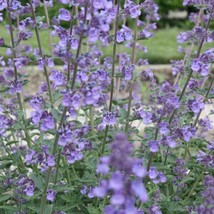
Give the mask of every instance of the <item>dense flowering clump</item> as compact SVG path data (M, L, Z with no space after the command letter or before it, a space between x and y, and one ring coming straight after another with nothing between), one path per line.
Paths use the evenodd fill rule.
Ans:
M214 49L203 45L214 41L214 33L212 27L214 19L214 0L184 0L183 5L194 9L189 18L192 28L178 34L177 39L179 46L178 50L184 59L171 60L173 75L163 81L159 74L150 68L148 59L140 57L149 51L142 40L153 40L159 21L158 7L154 0L133 1L107 0L31 0L27 1L11 0L0 0L0 33L0 52L5 51L4 55L0 56L0 166L1 170L0 177L0 213L33 214L64 214L68 213L99 214L129 214L194 213L213 213L213 180L214 154L212 107L214 78L212 68L214 60Z

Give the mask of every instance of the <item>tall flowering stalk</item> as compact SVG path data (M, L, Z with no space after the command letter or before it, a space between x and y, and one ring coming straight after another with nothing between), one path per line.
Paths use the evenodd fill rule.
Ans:
M139 59L138 53L148 51L141 40L153 38L153 31L157 28L155 21L159 21L158 8L154 0L135 1L131 0L122 1L102 0L68 0L46 1L31 0L27 3L16 0L0 0L0 23L4 20L7 24L5 28L10 36L3 38L0 33L0 49L6 48L7 58L0 56L0 135L1 150L0 165L2 170L0 176L0 213L13 212L17 214L34 213L46 214L51 213L55 214L78 213L92 214L104 213L108 214L177 213L202 213L213 212L212 199L214 157L213 154L214 144L207 134L213 129L211 115L201 116L213 97L213 83L212 64L214 60L213 48L205 50L205 44L214 40L214 34L210 27L213 21L214 5L213 0L184 0L183 5L195 6L200 15L190 13L190 18L195 24L193 29L179 34L177 38L179 43L191 44L187 49L179 47L180 51L187 50L182 61L173 61L173 74L177 76L174 85L166 81L161 83L157 82L155 76L150 68L146 59ZM36 74L43 70L44 76L33 91L29 89L35 80L31 76L31 64L37 68ZM49 32L54 39L50 39L51 55L46 55L41 31ZM146 99L142 100L140 88L141 83L148 87ZM52 18L47 10L49 6L56 12ZM37 47L29 46L33 38L37 40ZM55 66L56 62L60 62L60 66ZM116 84L114 79L121 79ZM26 106L27 114L23 113ZM195 54L194 47L198 47ZM42 19L45 14L46 20Z

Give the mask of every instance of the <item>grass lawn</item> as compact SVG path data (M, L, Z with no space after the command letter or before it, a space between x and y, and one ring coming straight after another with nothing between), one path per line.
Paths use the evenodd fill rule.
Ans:
M146 59L147 58L151 64L165 64L169 63L171 59L181 59L183 58L183 54L178 52L177 49L178 49L178 45L176 39L178 33L182 31L182 29L176 28L168 28L164 29L161 29L155 32L155 36L152 38L148 40L139 41L140 44L147 47L148 49L148 53L143 53L139 51L138 50L136 59L142 58ZM43 49L45 54L49 55L49 46L48 31L44 30L43 29L40 33L41 41ZM4 37L6 44L9 44L10 40L10 36L7 33L3 25L0 25L0 37ZM23 44L31 44L35 49L37 46L37 41L34 33L33 37L29 40L28 41L24 41ZM111 46L105 47L103 49L104 55L107 56L112 55L112 44ZM129 51L127 52L131 53L131 50L126 48L124 45L118 45L117 47L117 51L120 52L124 52ZM5 50L4 48L0 48L0 55L5 55ZM53 37L53 42L57 42L57 37ZM213 47L213 44L209 44L205 46Z

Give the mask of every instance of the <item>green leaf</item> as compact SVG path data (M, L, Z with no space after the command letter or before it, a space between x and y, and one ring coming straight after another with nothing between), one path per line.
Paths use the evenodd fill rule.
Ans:
M92 205L88 205L87 208L87 209L89 213L90 214L100 214L100 210Z
M52 204L50 205L46 205L44 211L45 214L51 214L53 209L53 205Z
M0 202L2 202L6 201L12 197L11 195L7 194L0 196Z
M51 113L55 120L56 119L58 121L60 121L61 117L60 113L55 109L53 107L51 110Z
M126 110L121 108L120 111L120 115L123 119L127 119L127 111Z
M0 206L0 209L13 211L17 211L17 207L13 207L8 205L2 205L4 206Z
M30 178L34 181L35 184L38 189L43 190L44 182L43 183L43 178L39 175L33 172L33 173L30 174Z

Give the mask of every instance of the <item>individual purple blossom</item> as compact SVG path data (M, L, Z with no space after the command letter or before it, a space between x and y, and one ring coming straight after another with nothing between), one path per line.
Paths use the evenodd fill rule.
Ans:
M71 143L73 139L72 126L73 125L68 124L66 125L59 130L58 132L60 136L58 141L58 145L63 146L64 146L68 143Z
M0 11L4 10L7 6L6 0L0 0Z
M203 76L207 76L209 73L209 66L198 59L196 58L195 60L194 58L191 65L191 69L195 72L201 74Z
M207 117L203 119L201 119L198 121L198 125L202 127L203 131L205 132L213 128L213 127L209 118Z
M7 128L8 128L12 125L13 121L13 120L8 118L6 115L0 114L0 128L1 126L0 132L0 136L5 137L6 132Z
M189 126L185 126L187 127L182 128L182 133L184 140L188 142L195 134L196 131L195 128Z
M60 8L59 12L59 16L58 17L60 20L69 21L71 18L70 12L68 10L61 8Z
M124 12L130 16L132 18L136 18L141 15L141 9L140 5L136 5L133 1L129 0L127 1L128 2L124 4Z
M19 40L25 40L23 41L27 40L33 36L33 33L31 31L27 30L20 32L18 38L19 36Z
M170 136L167 136L166 138L166 142L169 147L171 148L175 148L177 144L175 140L174 141L174 137Z
M148 81L152 81L154 79L154 75L151 71L151 69L146 69L142 71L141 74L141 78L144 80Z
M80 192L82 195L86 195L87 193L88 187L84 185L80 191Z
M34 150L28 150L28 151L25 157L25 161L27 164L31 164L32 162L32 160L34 156L36 153Z
M101 157L100 160L99 164L97 164L97 169L96 171L97 173L106 174L108 173L110 169L109 165L110 161L110 158L107 156L103 156L105 157Z
M16 183L17 187L18 187L17 192L21 194L23 194L23 191L27 196L32 197L34 195L35 185L33 181L34 180L28 179L30 178L25 177L22 175L21 174L18 178L18 179Z
M44 99L40 96L36 95L38 96L33 96L30 100L30 106L36 110L39 111L43 109L44 107Z
M152 113L147 111L141 110L137 112L137 113L143 121L144 124L147 125L151 123L152 121Z
M0 38L0 47L4 46L5 42L4 44L4 39L2 38Z
M135 67L133 64L122 68L122 73L126 81L127 80L128 81L132 79L133 77L133 73L135 69Z
M65 93L63 97L63 102L62 102L64 106L69 107L73 107L75 109L79 108L81 106L82 98L81 94L77 92L74 93L70 91L69 91Z
M23 67L28 65L30 61L31 60L27 57L20 57L18 58L14 58L14 62L16 67L18 68L16 69L22 69Z
M111 126L112 126L116 125L117 121L116 117L116 113L114 112L106 112L105 114L104 112L102 123L103 126L108 126L106 125Z
M154 179L158 176L158 172L155 167L150 167L148 174L148 175L150 179Z
M62 72L55 70L51 70L50 80L54 82L54 84L56 87L59 86L64 85L66 80L66 79Z
M24 190L27 196L32 197L34 194L34 186L33 185L30 185L26 186L26 188Z
M168 123L166 122L160 122L158 125L160 134L163 134L164 135L168 133L169 131L168 127Z
M49 201L53 202L55 198L56 194L56 191L52 189L51 189L47 190L46 200L47 199Z
M123 25L121 29L117 32L116 37L116 41L120 43L120 42L127 41L131 40L132 38L132 33L131 29L130 29L124 25Z
M153 140L149 142L149 147L151 152L154 153L158 152L159 150L159 145L158 141L154 140Z
M48 112L43 112L42 116L41 117L41 122L42 120L41 126L41 130L43 131L47 131L51 129L54 129L55 126L54 119L51 114L47 113Z
M189 34L186 32L180 32L182 33L178 34L177 38L177 42L179 43L183 43L187 41L188 41L189 37Z
M16 80L18 81L13 81L10 83L10 87L8 92L9 94L20 93L22 92L22 81L20 80Z
M202 110L204 109L204 104L202 99L198 98L199 99L189 99L187 105L188 109L192 111L196 114L197 114Z
M173 75L177 75L177 74L182 72L184 68L183 64L183 60L173 60L171 61L172 71Z
M48 155L47 159L47 163L49 167L51 167L55 166L55 159L53 155Z

